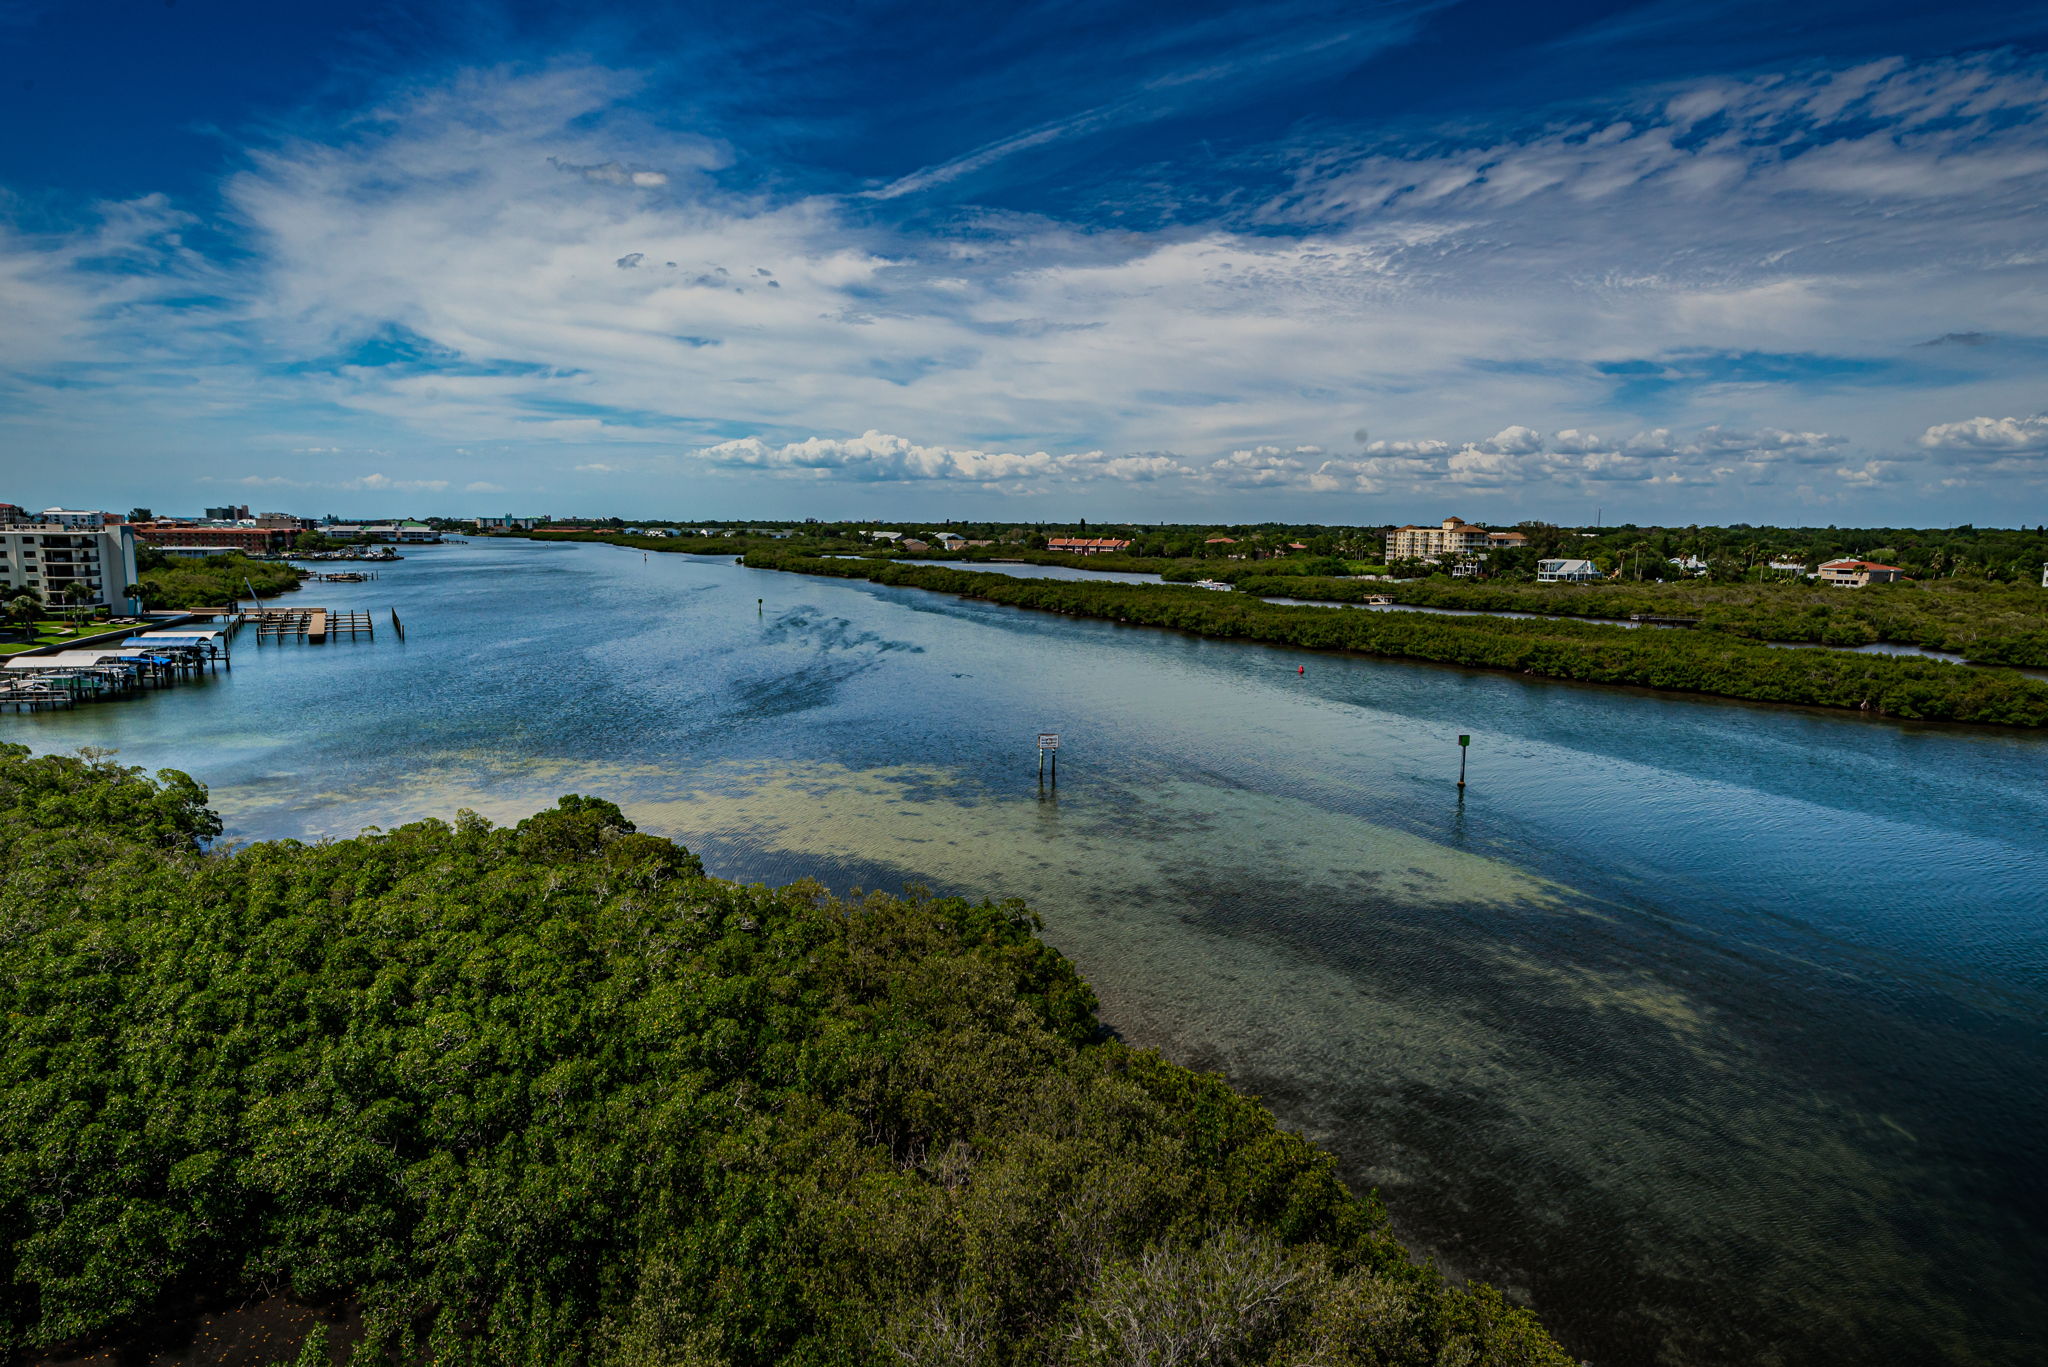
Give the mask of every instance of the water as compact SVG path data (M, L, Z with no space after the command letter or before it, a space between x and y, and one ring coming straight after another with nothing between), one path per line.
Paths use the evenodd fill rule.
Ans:
M0 720L0 736L47 749L112 745L128 763L185 768L207 782L237 837L338 835L465 807L510 820L573 790L617 799L644 827L683 839L726 877L1026 896L1102 995L1105 1018L1129 1039L1228 1075L1337 1154L1354 1185L1380 1188L1405 1239L1456 1274L1488 1277L1534 1305L1576 1353L1604 1364L2038 1364L2048 1323L2048 1203L2038 1161L2048 1099L2048 736L1872 720L1215 641L871 585L745 570L718 559L582 545L485 542L409 551L374 584L309 586L301 601L403 614L411 640L237 648L232 673L137 700ZM1058 795L1038 789L1033 734L1064 733ZM1473 735L1471 788L1457 801L1457 733Z

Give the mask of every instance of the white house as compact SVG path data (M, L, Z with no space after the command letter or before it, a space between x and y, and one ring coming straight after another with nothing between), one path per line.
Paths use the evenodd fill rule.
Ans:
M1603 577L1593 562L1584 559L1568 558L1538 560L1537 582L1585 582L1598 580Z

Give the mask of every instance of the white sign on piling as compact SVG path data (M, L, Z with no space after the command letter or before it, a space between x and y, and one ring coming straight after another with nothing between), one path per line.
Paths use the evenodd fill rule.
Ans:
M1045 779L1047 755L1051 755L1052 761L1053 783L1057 782L1057 759L1061 736L1057 733L1037 733L1037 744L1039 767L1039 778L1042 785Z

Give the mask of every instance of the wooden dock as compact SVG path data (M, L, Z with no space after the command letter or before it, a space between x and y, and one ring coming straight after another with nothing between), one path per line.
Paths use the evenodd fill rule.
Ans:
M258 643L296 641L312 644L323 644L334 638L374 638L374 623L368 611L342 611L322 607L296 608L265 608L249 616L255 626Z

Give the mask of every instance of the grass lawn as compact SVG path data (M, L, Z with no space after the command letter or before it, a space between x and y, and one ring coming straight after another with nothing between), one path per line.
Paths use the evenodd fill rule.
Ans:
M78 623L62 620L44 620L33 624L36 635L35 640L0 642L0 655L11 655L52 645L58 645L101 634L117 628L107 623Z

